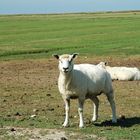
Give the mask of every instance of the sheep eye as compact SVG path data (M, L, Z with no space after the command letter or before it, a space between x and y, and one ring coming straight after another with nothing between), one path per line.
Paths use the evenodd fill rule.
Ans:
M72 62L73 61L69 61L70 66Z
M64 63L60 60L58 60L62 63L60 64Z

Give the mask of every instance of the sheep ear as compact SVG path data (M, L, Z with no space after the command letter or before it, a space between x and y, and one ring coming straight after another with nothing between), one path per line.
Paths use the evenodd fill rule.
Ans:
M55 54L51 55L53 56L57 59L59 59L59 55Z
M79 54L77 53L73 53L72 55L72 59L77 58L75 57Z
M104 61L106 62L104 62L105 66L108 65L108 62Z

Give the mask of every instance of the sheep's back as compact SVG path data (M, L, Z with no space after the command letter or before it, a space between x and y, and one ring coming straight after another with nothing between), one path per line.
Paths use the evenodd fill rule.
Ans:
M78 64L80 65L75 65L74 68L74 78L77 85L85 89L86 88L87 88L87 92L94 93L100 94L98 93L103 92L105 91L103 90L111 90L112 88L111 82L111 78L110 77L105 69L96 65L86 64ZM105 82L108 81L108 83Z
M125 80L134 80L136 76L139 71L138 68L123 67L111 67L107 66L106 68L107 70L110 74L112 79Z

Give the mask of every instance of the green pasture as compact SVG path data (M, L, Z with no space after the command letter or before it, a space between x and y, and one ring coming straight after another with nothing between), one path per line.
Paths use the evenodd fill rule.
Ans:
M54 53L67 53L78 52L82 54L95 55L118 55L116 56L125 55L140 55L140 12L126 12L122 13L86 13L76 14L36 15L14 15L0 16L0 59L19 58L33 58L46 57Z
M73 140L85 135L96 135L96 140L140 140L140 93L140 81L116 81L112 83L115 90L115 95L117 111L118 124L111 124L111 109L105 97L101 95L100 98L99 119L95 124L90 121L92 117L92 103L88 100L86 101L84 110L85 128L81 129L78 128L79 120L77 109L77 101L72 101L70 117L70 128L61 128L64 117L64 104L61 96L58 91L57 84L58 70L57 61L50 56L55 53L71 53L76 52L81 54L76 61L84 63L85 62L93 63L98 62L103 58L105 58L115 65L118 64L123 64L140 67L140 12L125 12L89 13L66 14L34 15L1 15L0 18L0 139L5 140L28 139L21 135L15 136L16 130L11 137L8 133L14 130L10 128L30 128L34 130L38 128L43 130L48 129L63 131L67 133L78 133L79 137L71 138ZM91 140L93 138L88 137L87 140ZM32 138L31 134L27 134L31 138ZM35 117L30 117L35 114ZM101 59L97 61L98 57Z

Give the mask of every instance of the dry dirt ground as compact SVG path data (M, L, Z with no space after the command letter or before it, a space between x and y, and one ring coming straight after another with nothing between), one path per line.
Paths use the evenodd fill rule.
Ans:
M6 128L2 128L6 131L5 135L0 135L0 139L2 139L2 140L6 138L6 137L11 139L12 138L17 140L21 139L22 140L80 140L93 139L97 139L97 136L95 135L86 135L78 133L71 132L67 132L63 130L53 129L46 129L36 128L32 129L26 128L21 128L13 127L15 128L9 127L4 127Z
M58 68L57 67L58 63L56 59L50 58L51 59L29 60L21 60L1 61L0 64L0 106L1 104L0 111L0 117L2 118L26 119L26 116L30 116L35 114L45 116L47 113L48 119L47 117L48 121L54 121L58 125L60 125L64 117L64 109L62 109L63 102L60 96L56 97L58 93L57 88ZM122 82L117 81L113 83L116 94L116 99L118 107L117 110L118 115L124 114L129 116L133 116L140 115L139 107L140 103L139 104L140 92L140 81ZM79 139L93 138L97 139L97 135L81 135L72 132L68 134L68 133L62 130L52 129L45 129L37 128L33 129L17 127L5 127L2 123L1 130L5 130L7 135L14 137L22 137L33 140L44 139L44 140L49 139L59 139L63 140L68 139L73 137L73 139L79 137ZM98 57L98 58L79 57L76 61L76 63L89 63L96 64L103 60L107 61L109 65L114 66L125 66L140 67L140 58L138 57L119 59L121 58L113 58L109 57L103 58ZM78 118L74 115L71 116L74 122L73 127L77 127L78 122ZM109 113L103 108L99 111L104 113L106 119ZM102 104L107 104L102 97L101 100ZM125 108L129 108L130 103L133 109L123 109ZM4 138L4 135L0 135L0 139ZM56 120L58 116L60 116L60 120ZM124 97L127 102L125 105ZM91 115L85 113L86 116ZM84 107L88 110L88 108Z

